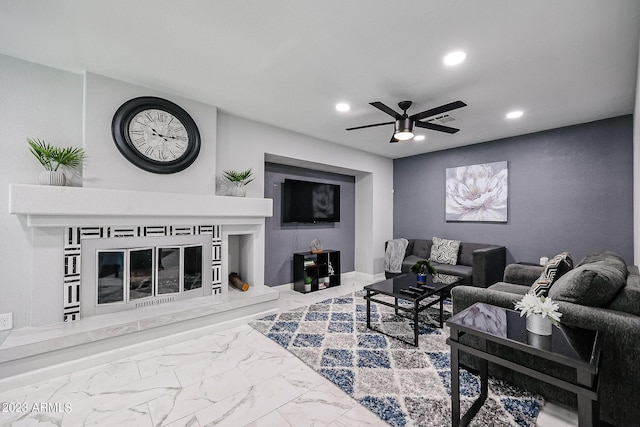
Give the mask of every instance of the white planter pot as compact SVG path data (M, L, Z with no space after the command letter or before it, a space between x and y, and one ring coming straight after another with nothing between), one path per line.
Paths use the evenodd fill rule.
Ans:
M526 319L526 329L530 332L540 335L552 335L552 324L548 317L543 317L539 314L530 314Z
M38 178L39 184L43 185L64 186L66 183L66 177L63 171L60 170L56 171L44 171L40 173Z
M246 187L241 185L234 185L230 188L229 195L239 197L245 197L246 193Z

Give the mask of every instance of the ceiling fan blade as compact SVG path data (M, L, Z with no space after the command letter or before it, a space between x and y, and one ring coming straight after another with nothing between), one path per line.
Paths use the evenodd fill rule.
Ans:
M416 120L415 125L417 127L438 131L453 134L459 131L460 129L444 126L432 123L429 123L417 121Z
M380 123L367 125L349 128L346 129L347 131L359 129L367 128L385 125L393 124L396 122L386 122L384 123Z
M399 140L395 138L395 131L393 135L392 133L392 136L389 142L391 143L395 143L399 142Z
M378 109L395 118L396 120L402 118L402 115L398 113L391 108L382 103L382 102L377 101L375 102L371 102L370 105L371 105Z
M409 117L413 120L419 120L441 114L449 111L467 106L467 104L461 101L456 101L438 107L415 114Z

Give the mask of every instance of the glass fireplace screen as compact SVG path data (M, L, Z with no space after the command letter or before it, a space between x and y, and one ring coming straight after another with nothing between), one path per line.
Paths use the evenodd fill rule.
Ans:
M97 304L127 303L133 301L164 295L183 293L202 288L202 245L170 246L146 247L122 249L99 250L97 254Z

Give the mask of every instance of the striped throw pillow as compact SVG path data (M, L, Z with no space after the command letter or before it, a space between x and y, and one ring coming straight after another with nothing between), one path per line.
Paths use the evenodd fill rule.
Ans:
M573 261L568 252L564 252L557 255L552 259L548 261L541 275L533 284L531 288L531 292L538 296L547 296L552 285L556 281L563 275L573 268Z

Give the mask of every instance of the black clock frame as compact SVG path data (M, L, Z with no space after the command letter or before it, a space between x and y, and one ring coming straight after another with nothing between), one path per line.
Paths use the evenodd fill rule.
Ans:
M172 102L162 98L146 96L134 98L121 105L114 115L111 129L115 145L123 156L134 165L149 172L161 174L169 174L181 171L190 166L196 159L199 153L201 144L199 131L195 122L183 108ZM184 126L188 136L188 145L186 151L178 158L171 161L163 162L151 159L141 154L135 147L130 138L128 130L131 121L139 112L149 109L155 109L164 111L176 117Z

